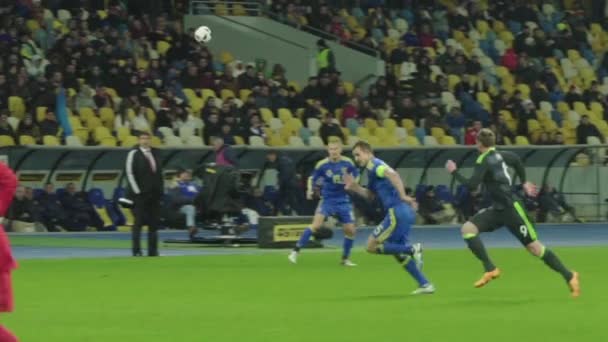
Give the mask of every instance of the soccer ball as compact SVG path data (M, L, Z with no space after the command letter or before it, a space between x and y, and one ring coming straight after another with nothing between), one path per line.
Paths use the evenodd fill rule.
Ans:
M202 43L208 43L211 39L211 31L209 27L205 26L199 26L194 33L194 38L197 42Z

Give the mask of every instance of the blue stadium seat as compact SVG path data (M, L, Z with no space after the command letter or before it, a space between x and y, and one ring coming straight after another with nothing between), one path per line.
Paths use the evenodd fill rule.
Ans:
M36 200L40 198L45 191L42 189L33 189L33 198Z
M415 191L415 195L416 201L420 202L423 198L429 186L425 184L418 184L416 187Z
M451 192L448 186L446 185L437 185L435 188L436 197L441 200L445 202L452 203L454 202L454 197Z

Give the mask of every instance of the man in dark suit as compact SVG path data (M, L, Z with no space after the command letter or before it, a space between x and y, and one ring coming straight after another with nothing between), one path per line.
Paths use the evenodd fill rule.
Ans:
M139 145L128 153L126 161L126 173L132 200L133 200L133 212L135 219L132 231L132 248L133 256L142 256L140 238L142 225L147 224L148 228L148 256L158 256L158 235L157 231L160 224L160 202L163 191L163 178L161 166L159 162L157 150L151 148L150 143L151 138L149 133L145 132L139 135Z

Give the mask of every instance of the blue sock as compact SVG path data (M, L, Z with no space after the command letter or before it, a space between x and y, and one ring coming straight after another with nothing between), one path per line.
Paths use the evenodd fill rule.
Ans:
M422 287L429 284L429 282L425 277L421 271L417 268L415 261L411 258L410 257L406 264L405 263L405 268L408 273L417 281L420 287Z
M344 260L349 258L350 256L351 250L353 246L354 240L354 238L346 236L344 237L343 246L343 252L342 259Z
M311 228L307 228L302 234L298 242L297 241L296 246L294 249L295 251L299 251L301 248L305 247L313 233Z
M409 246L405 244L391 243L385 242L379 248L380 254L397 255L404 254L411 255L413 254L413 250L412 246Z

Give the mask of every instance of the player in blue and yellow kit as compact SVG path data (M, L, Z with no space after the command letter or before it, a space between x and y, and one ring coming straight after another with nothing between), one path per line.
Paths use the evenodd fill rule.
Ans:
M350 254L355 236L355 229L353 208L350 197L344 187L344 182L343 178L345 174L350 174L354 177L358 177L358 170L353 162L350 158L342 156L342 147L340 143L333 142L328 144L328 157L323 159L317 163L312 175L309 179L308 184L307 198L312 199L314 188L320 189L321 197L319 204L314 216L311 226L305 230L296 245L296 246L289 256L289 260L293 263L297 263L297 257L300 251L308 242L311 236L320 228L327 217L335 217L342 224L344 231L344 236L342 260L342 265L347 266L356 266L350 259Z
M415 209L417 205L414 199L406 195L404 185L399 174L383 161L375 157L371 146L366 142L360 141L354 145L353 152L355 160L359 166L368 168L368 188L360 186L353 175L344 175L345 189L356 193L367 199L378 197L387 213L381 224L374 230L367 243L367 251L376 254L393 255L404 267L409 274L417 281L419 286L412 294L431 294L435 292L435 288L426 278L421 271L422 261L422 247L419 243L411 245L408 240L410 229L415 220Z

